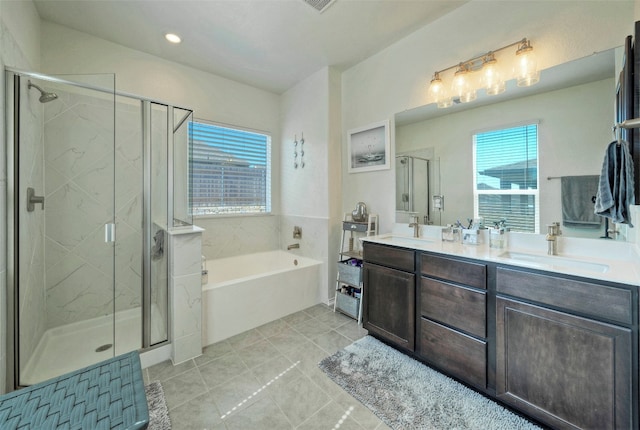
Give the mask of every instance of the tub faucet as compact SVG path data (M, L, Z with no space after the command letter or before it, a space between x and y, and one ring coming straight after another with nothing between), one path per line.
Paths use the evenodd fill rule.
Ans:
M296 249L300 248L300 244L298 243L294 243L296 244L291 244L287 246L287 250Z
M560 229L560 225L558 221L548 225L548 232L546 236L546 239L548 243L548 255L557 255L557 236L561 235L562 233Z
M419 238L419 226L418 217L416 216L411 216L410 220L409 227L413 227L414 230L413 237L418 238Z

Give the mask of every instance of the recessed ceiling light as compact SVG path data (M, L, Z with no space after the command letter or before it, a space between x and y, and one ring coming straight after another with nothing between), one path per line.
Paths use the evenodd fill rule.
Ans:
M167 41L168 40L169 42L177 44L181 42L181 38L177 35L172 33L168 33L164 35Z

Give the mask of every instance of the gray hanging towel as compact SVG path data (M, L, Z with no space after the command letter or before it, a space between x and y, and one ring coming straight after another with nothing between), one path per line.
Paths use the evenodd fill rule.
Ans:
M606 217L617 223L625 223L633 227L630 217L629 207L635 204L633 169L633 162L626 142L619 142L615 141L610 143L605 154L602 170L599 180L598 190L594 210L596 214Z
M599 184L599 177L596 175L589 175L585 176L565 176L561 177L561 191L562 215L563 225L572 228L589 228L596 229L601 227L601 217L595 214L593 208L594 201L593 199L597 192Z

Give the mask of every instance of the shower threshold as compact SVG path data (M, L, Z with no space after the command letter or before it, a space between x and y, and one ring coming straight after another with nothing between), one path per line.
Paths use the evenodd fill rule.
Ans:
M21 373L20 381L21 385L31 385L90 365L115 356L141 348L141 307L117 312L115 316L115 341L114 343L113 316L105 316L53 328L46 331L40 340L29 360ZM161 322L158 311L154 304L152 308L152 321ZM153 333L164 333L166 329L157 323L158 327L151 328ZM104 345L114 344L109 348L104 348Z

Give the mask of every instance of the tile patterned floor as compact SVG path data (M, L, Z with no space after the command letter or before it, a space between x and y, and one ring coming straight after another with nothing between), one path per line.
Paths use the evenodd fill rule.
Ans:
M205 430L302 429L384 430L389 428L372 413L327 377L316 365L320 360L366 335L366 330L360 328L354 320L333 311L325 305L320 304L243 333L205 348L202 357L174 366L168 361L143 370L146 381L160 380L164 389L173 429Z

